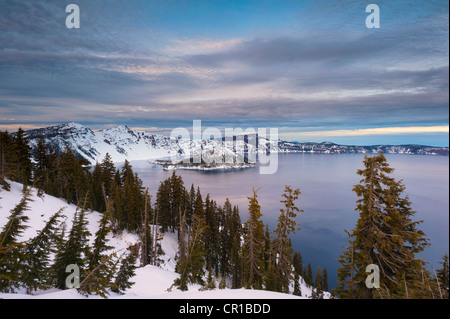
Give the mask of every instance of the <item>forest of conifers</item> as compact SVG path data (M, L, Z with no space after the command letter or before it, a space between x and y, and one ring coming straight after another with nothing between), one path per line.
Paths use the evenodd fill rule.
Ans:
M186 187L181 177L175 173L160 183L157 193L152 196L127 160L118 170L109 155L93 167L78 157L68 147L59 155L41 139L33 151L29 146L24 131L20 130L14 135L0 131L0 187L8 192L10 180L24 184L23 200L12 210L7 222L0 231L0 292L13 292L19 288L26 288L28 293L41 289L57 288L66 289L67 265L76 264L82 269L79 292L107 296L109 290L121 293L131 286L135 267L148 265L158 265L163 252L159 243L162 233L172 232L177 234L178 246L176 271L180 274L172 286L186 291L190 284L199 284L208 289L225 287L263 289L301 295L300 278L313 288L313 298L321 298L328 289L327 269L319 267L314 277L310 262L306 266L299 251L294 251L290 236L301 229L297 220L301 191L286 185L280 199L280 211L275 229L271 230L262 220L257 189L249 190L248 205L244 211L227 200L219 205L206 191L194 186ZM440 268L436 270L418 256L430 244L420 227L420 221L416 221L408 197L404 195L405 185L391 177L392 170L382 153L370 157L366 155L361 169L355 171L362 178L353 190L359 196L355 206L355 228L348 233L348 242L338 259L341 265L337 270L338 286L332 290L332 298L448 298L448 255L444 255ZM21 243L18 238L27 226L26 208L29 201L31 188L76 204L79 208L71 224L61 223L61 212L56 213L36 237ZM139 243L120 255L109 251L107 233L119 236L122 231L139 234ZM93 244L89 246L86 213L89 209L102 213L102 219ZM367 265L377 265L380 281L378 286L367 285ZM241 221L241 216L246 216L245 222Z

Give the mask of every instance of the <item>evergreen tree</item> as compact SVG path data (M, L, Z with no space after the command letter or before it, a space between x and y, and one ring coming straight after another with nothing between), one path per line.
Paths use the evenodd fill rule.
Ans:
M242 225L239 213L239 210L237 206L233 206L233 210L231 223L232 225L230 233L230 237L233 239L232 243L230 263L231 271L232 284L232 288L240 288L242 283L243 274L242 257L241 251L242 249L241 245L242 237Z
M305 277L304 279L307 285L308 284L309 286L313 286L313 277L312 268L310 263L308 263L306 271L304 271L305 275Z
M183 212L187 205L186 190L181 176L177 176L174 171L171 176L171 177L161 183L157 193L156 203L159 211L159 221L163 232L170 230L171 232L175 232L179 224L179 214L180 208Z
M316 274L314 283L314 287L319 291L322 291L323 289L322 284L323 286L323 283L322 270L320 266L318 266Z
M197 213L194 213L192 221L192 229L189 235L189 242L187 250L187 254L183 261L177 263L176 271L181 274L179 278L175 280L174 285L179 287L180 290L188 290L188 283L204 285L204 270L205 262L204 257L206 249L205 244L202 239L207 226L203 216Z
M117 267L117 255L115 251L110 254L106 255L102 255L101 259L95 267L95 268L86 270L84 273L84 278L77 289L78 292L85 296L92 295L97 295L106 298L108 297L111 289L115 288L115 284L113 283L114 275L116 271Z
M57 154L52 148L48 146L43 138L40 138L38 141L33 153L33 158L35 163L34 168L34 185L41 190L46 193L52 195L57 195L57 187L55 184L57 174L58 158Z
M209 269L211 268L217 276L219 271L219 254L220 252L219 233L220 235L217 214L218 209L216 203L210 199L210 194L208 193L205 199L204 206L205 204L204 214L205 212L205 220L207 227L205 231L204 238L206 253L205 259L206 263L206 267Z
M260 209L257 197L257 191L253 188L253 196L249 197L249 217L244 225L245 229L243 246L244 250L244 258L246 271L245 282L246 287L259 289L262 287L264 264L264 256L263 252L264 242L264 225L261 219L262 215Z
M125 212L124 211L124 204L125 199L122 193L122 187L121 183L120 174L118 170L112 183L110 192L111 194L111 207L107 210L112 212L113 217L114 215L115 224L118 226L116 227L118 231L124 229Z
M326 267L324 267L322 274L322 290L324 291L328 291L328 276Z
M303 212L296 206L295 202L298 198L300 191L299 189L294 190L289 186L286 185L281 202L284 204L284 208L280 210L281 214L278 218L278 222L277 227L274 232L275 236L274 243L274 247L276 258L274 261L276 261L275 267L275 283L276 291L285 292L289 292L289 284L292 278L292 257L293 251L291 243L288 236L292 233L295 234L296 230L300 230L295 220L298 212Z
M116 171L116 169L113 161L112 158L109 153L106 153L104 160L99 164L101 175L100 183L104 185L105 190L110 190L112 182L114 178ZM109 195L109 193L106 194Z
M185 261L186 256L187 252L187 235L188 233L186 217L186 209L182 214L180 210L180 224L179 228L178 245L178 262L182 265Z
M201 288L200 289L201 291L208 290L213 290L216 288L215 281L213 276L213 272L210 266L208 269L208 276L206 280L205 285Z
M52 287L50 265L51 265L52 255L57 252L58 233L57 233L59 220L62 216L63 209L61 209L50 218L43 229L39 231L36 236L26 243L25 248L25 253L27 257L24 263L25 269L21 280L26 288L28 294L30 294L34 291L47 289Z
M95 235L95 239L93 244L92 251L89 251L89 255L86 256L88 261L87 268L90 271L94 269L99 265L101 260L103 259L105 255L104 253L114 247L107 245L108 240L107 236L111 229L110 227L108 215L105 213L103 213L99 224L99 228Z
M116 293L123 294L127 289L131 288L134 284L130 279L134 277L136 268L137 252L131 248L131 251L122 259L120 267L115 279L114 286L111 290Z
M18 241L21 235L28 227L26 223L29 219L24 213L29 209L28 204L31 200L30 189L26 188L20 202L11 210L10 215L0 234L0 292L14 292L15 289L20 287L24 271L24 263L27 257L24 248L24 244Z
M294 252L293 257L293 262L294 272L300 276L303 276L303 261L300 252Z
M116 210L121 219L118 222L120 229L126 229L131 232L135 232L139 230L142 223L141 218L145 203L145 196L143 191L142 180L133 172L132 167L126 159L124 165L122 168L120 177L121 179L119 191L121 192L120 196L114 195L114 201L116 206L121 205L120 207L116 207ZM116 201L116 197L120 197L120 201Z
M9 190L9 185L6 181L7 174L9 174L11 169L8 163L12 162L10 158L13 153L12 150L12 144L13 146L12 138L7 131L0 131L0 186L4 186L5 190Z
M442 294L443 298L449 299L449 265L448 254L446 254L442 257L442 261L440 263L443 267L437 270L437 276L440 284L440 288L443 293Z
M222 209L220 211L221 217L221 221L219 225L220 231L220 243L219 245L220 249L219 253L220 263L220 272L224 277L230 274L231 270L230 261L232 249L233 241L231 234L233 226L232 223L232 206L228 198L227 198Z
M195 204L197 195L195 188L193 184L191 184L191 187L188 196L185 198L187 198L186 213L186 220L188 227L191 225L191 218L194 213L195 208Z
M89 256L88 251L88 237L91 235L87 228L86 210L84 208L77 210L74 215L71 229L67 240L56 255L53 267L55 287L61 289L66 289L66 276L67 278L66 267L69 265L77 265L80 270L87 269L86 264L86 257Z
M294 289L293 294L298 296L302 296L301 288L300 283L300 277L297 272L296 274L295 272L294 277Z
M89 184L88 182L87 175L83 167L84 163L82 160L78 159L71 149L67 146L60 156L58 162L57 183L59 186L59 193L58 197L62 197L69 203L73 203L80 204L83 199L83 197L88 191Z
M379 152L377 156L371 157L365 156L364 163L364 169L356 171L362 178L359 184L354 186L353 190L359 198L355 210L359 212L359 218L353 232L349 234L349 244L340 259L342 266L338 271L339 286L337 290L341 298L407 298L418 289L424 263L414 255L421 253L428 244L424 232L416 228L421 221L416 222L411 219L415 213L411 208L408 196L402 197L405 187L402 183L389 176L393 171L389 166L383 154ZM375 264L380 268L380 280L381 288L372 290L365 285L366 274L366 265Z
M25 131L20 127L13 137L13 158L11 163L17 173L14 178L17 182L21 183L25 186L30 184L32 176L33 165L31 159L31 149L29 145L27 140Z

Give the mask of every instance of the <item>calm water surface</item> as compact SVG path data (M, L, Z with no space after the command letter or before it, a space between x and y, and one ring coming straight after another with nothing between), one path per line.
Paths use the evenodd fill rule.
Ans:
M328 271L330 289L336 285L336 269L339 265L336 260L342 251L341 245L346 244L344 229L352 230L359 215L354 210L357 197L352 191L353 185L359 183L359 178L356 174L357 169L362 168L363 154L293 154L279 154L277 173L272 175L261 175L258 168L252 168L228 171L200 171L176 170L177 174L182 176L186 188L190 189L191 184L199 186L204 199L207 193L221 206L228 196L233 206L238 204L243 223L247 218L248 196L252 195L252 187L259 189L258 193L264 222L268 224L271 231L276 228L276 221L282 206L280 202L285 185L300 189L301 193L297 205L303 212L296 217L302 229L291 237L295 250L301 252L304 262L311 262L314 275L318 266L326 267ZM423 258L434 266L438 266L440 259L449 249L449 158L442 156L431 156L388 154L386 157L391 167L395 168L394 177L403 180L414 210L417 210L416 220L424 220L420 227L426 233L432 244L423 254ZM153 200L160 182L171 175L172 171L165 171L159 166L143 161L133 161L133 167L143 181L145 187L149 187Z

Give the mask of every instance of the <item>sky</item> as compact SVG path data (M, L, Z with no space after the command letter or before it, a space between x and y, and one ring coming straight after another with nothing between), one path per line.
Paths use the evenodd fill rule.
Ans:
M275 1L175 0L155 1L147 0L111 1L89 0L0 0L0 130L14 131L19 127L26 129L55 125L74 121L96 130L120 124L157 133L168 134L176 127L192 128L193 120L201 120L203 127L232 128L277 128L280 138L291 141L330 141L342 144L417 144L449 146L449 1L408 1L280 0ZM80 9L80 29L66 28L66 5L76 3ZM380 10L380 28L366 28L366 5L376 3Z

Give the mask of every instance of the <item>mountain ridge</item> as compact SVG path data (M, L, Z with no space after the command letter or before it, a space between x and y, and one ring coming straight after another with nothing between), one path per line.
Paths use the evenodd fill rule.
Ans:
M190 157L197 156L203 152L212 151L219 153L261 153L277 152L282 153L312 153L335 154L366 153L371 154L380 152L394 154L429 155L449 155L449 148L414 144L394 145L370 145L366 146L350 145L342 145L327 141L319 143L315 142L292 142L280 140L275 141L261 137L256 134L240 136L236 136L231 139L204 139L200 140L176 138L144 131L133 130L126 125L117 125L108 129L93 130L81 124L73 122L26 131L30 146L33 150L41 137L57 152L61 154L67 146L79 157L87 160L92 164L100 162L108 152L115 162L122 162L126 160L149 160Z

